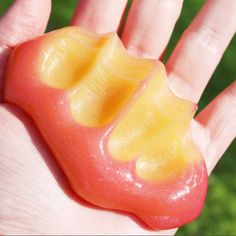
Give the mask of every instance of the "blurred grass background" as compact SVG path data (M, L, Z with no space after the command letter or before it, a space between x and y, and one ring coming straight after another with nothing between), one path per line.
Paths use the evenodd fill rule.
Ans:
M178 230L177 235L236 235L236 141L234 141L224 155L222 159L213 172L209 179L209 188L205 205L203 212L197 220L192 223L185 226ZM201 99L199 106L199 110L206 106L216 95L236 79L236 37L234 37L230 44L221 61L206 89ZM204 0L185 0L183 10L180 18L176 26L168 47L164 61L167 59L184 30L192 20L204 2ZM77 4L77 0L69 0L65 1L61 0L52 0L52 12L47 31L62 27L68 25L73 14L73 10ZM11 0L0 0L0 17L13 1ZM132 3L129 0L129 5Z

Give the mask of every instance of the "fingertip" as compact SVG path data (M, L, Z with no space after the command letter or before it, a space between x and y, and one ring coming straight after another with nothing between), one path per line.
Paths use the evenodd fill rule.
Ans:
M225 151L231 143L236 137L236 108L235 110L236 104L236 80L232 84L223 91L204 109L199 113L196 119L203 128L209 133L210 141L208 148L205 155L208 168L209 172L210 173L218 162Z
M43 34L46 28L48 21L51 9L51 1L49 0L37 1L39 0L16 0L14 3L0 20L0 45L13 46L21 42L25 41Z
M192 22L184 32L167 62L167 69L173 84L177 92L183 97L191 100L195 102L198 102L207 84L220 61L228 45L235 34L236 24L236 6L234 0L230 1L214 1L205 1L200 10Z
M96 0L96 4L94 0L80 0L76 9L73 17L71 23L73 25L79 25L92 32L101 33L105 33L114 31L118 30L122 17L124 11L128 0L111 1L113 0Z
M141 56L146 58L159 59L166 47L171 35L174 28L176 22L179 17L182 7L183 0L174 0L176 1L168 0L148 1L144 0L136 0L132 3L127 19L122 36L122 40L127 49L133 54L137 56Z

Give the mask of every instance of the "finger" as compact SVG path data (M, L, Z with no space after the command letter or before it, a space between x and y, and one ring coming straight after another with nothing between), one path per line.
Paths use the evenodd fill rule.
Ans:
M104 33L113 31L117 31L124 11L128 0L121 0L117 1L111 0L96 0L96 4L94 0L80 0L73 17L72 21L72 25L78 25L83 27L90 31L100 33Z
M135 0L132 5L126 22L124 32L122 36L122 40L129 51L136 55L154 59L159 58L166 46L169 40L174 27L177 20L180 14L183 0L156 0Z
M205 153L206 161L209 173L211 172L227 148L230 144L235 138L236 134L236 81L235 81L211 102L196 118L199 123L205 128L206 132L206 136L208 136L208 148Z
M4 16L0 18L0 103L2 99L2 79L5 71L7 59L10 51L9 47L13 46L19 43L42 34L45 30L49 17L51 5L50 7L50 0L39 1L35 0L27 1L29 0L16 0L15 2L9 9Z
M180 96L191 100L197 102L210 78L221 58L227 46L235 33L236 27L236 7L235 0L229 0L225 1L219 0L208 0L192 23L184 33L167 63L167 73L168 71L170 85L176 93Z
M16 0L15 2L9 9L4 16L0 18L0 45L10 46L14 46L14 45L42 34L45 31L49 17L51 6L50 0L45 0L41 1L35 0Z

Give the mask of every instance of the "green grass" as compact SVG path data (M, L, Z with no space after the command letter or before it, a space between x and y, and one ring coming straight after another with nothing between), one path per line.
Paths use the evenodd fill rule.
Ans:
M236 142L234 141L227 151L209 179L209 188L206 203L203 211L200 217L192 223L185 226L178 230L177 235L229 235L236 234L236 170ZM216 95L230 84L236 77L236 37L234 37L230 44L206 89L201 99L199 106L200 110L208 104ZM197 13L204 1L202 0L189 0L184 2L184 7L180 18L175 28L175 30L168 47L166 55L164 59L166 60L170 54L183 31L191 21L193 17ZM52 0L53 5L52 12L47 31L68 25L73 14L73 10L76 5L77 0L69 0L65 1L59 0ZM13 0L1 0L0 7L0 16L5 11L12 1Z

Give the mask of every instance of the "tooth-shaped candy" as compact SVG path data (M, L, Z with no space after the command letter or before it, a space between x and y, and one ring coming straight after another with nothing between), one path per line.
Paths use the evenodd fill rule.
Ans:
M68 27L48 34L17 46L14 50L9 61L4 90L5 100L18 105L30 115L67 176L75 192L91 203L107 209L116 209L133 213L153 228L158 229L174 228L191 221L199 215L204 202L207 186L207 174L205 164L200 152L192 140L189 128L196 106L190 102L176 97L167 86L165 68L161 62L133 57L127 53L117 35L113 33L103 35L93 34L77 27Z
M165 70L163 65L158 65L155 71L152 72L148 81L146 82L145 87L139 97L134 103L127 113L118 123L112 132L108 142L108 147L112 156L119 160L131 160L137 156L136 169L137 174L147 180L160 181L164 181L166 177L176 178L187 166L187 165L200 160L200 154L191 141L188 131L190 122L193 116L194 112L192 103L178 98L171 93L167 86L165 79Z

